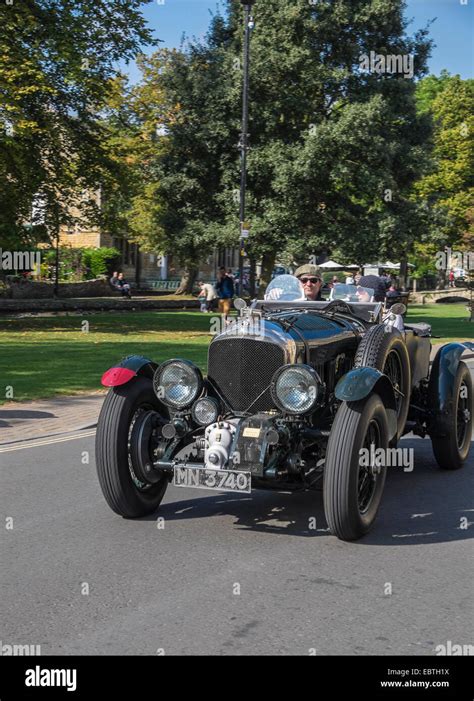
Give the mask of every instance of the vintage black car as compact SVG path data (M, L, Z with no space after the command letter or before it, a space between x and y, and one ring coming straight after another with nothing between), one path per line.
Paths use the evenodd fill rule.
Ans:
M469 454L472 430L472 381L462 353L474 349L474 343L449 343L438 350L430 371L431 329L427 324L405 324L400 315L404 308L385 311L381 303L372 302L372 290L336 285L331 301L305 301L297 278L278 275L268 288L266 298L248 306L240 299L236 303L241 315L214 337L209 346L207 377L191 360L171 359L159 365L143 356L130 356L104 374L101 383L111 388L100 412L96 441L96 459L100 486L111 509L125 518L137 518L156 511L170 482L177 486L248 493L257 488L291 491L322 489L326 518L331 532L343 540L354 540L364 535L374 523L381 499L388 466L380 457L394 451L401 436L409 432L431 438L434 455L441 469L460 469Z

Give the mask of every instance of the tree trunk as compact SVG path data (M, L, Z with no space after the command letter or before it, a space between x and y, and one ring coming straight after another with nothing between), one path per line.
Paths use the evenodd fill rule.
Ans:
M198 274L198 268L194 265L190 264L186 264L184 268L183 274L181 278L180 284L175 294L177 295L192 294L194 285Z
M264 254L262 258L262 271L259 292L259 298L262 299L269 283L271 282L273 270L275 265L276 251L272 251Z
M436 285L436 289L444 289L446 288L446 284L447 272L445 269L442 269L438 270L438 275Z
M408 268L407 263L407 257L400 257L400 263L399 282L400 286L403 291L406 291L407 287L407 272Z

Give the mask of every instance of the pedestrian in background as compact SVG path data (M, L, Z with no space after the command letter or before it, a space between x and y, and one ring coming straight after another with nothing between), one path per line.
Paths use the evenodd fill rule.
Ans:
M198 284L200 288L200 292L198 296L198 300L200 301L200 308L201 312L206 313L214 310L215 306L215 302L217 299L217 295L216 291L214 287L211 283L206 283L199 279Z
M221 266L219 269L217 281L215 288L219 299L219 312L223 315L226 320L230 312L232 300L234 293L234 283L231 277L227 273L225 267Z

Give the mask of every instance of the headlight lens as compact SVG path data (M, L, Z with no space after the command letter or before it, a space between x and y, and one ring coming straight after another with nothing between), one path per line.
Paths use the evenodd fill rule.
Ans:
M201 393L203 384L202 375L199 369L189 361L179 360L170 360L160 366L155 372L153 383L155 392L158 398L162 400L166 405L178 409L182 409L189 406Z
M294 414L303 414L309 412L317 403L319 391L321 384L320 378L314 369L306 365L294 365L281 367L275 374L272 381L271 393L274 401L279 408L287 413Z
M212 397L204 397L197 400L193 406L192 411L192 416L195 422L201 425L206 426L216 422L219 414L219 405L216 399Z

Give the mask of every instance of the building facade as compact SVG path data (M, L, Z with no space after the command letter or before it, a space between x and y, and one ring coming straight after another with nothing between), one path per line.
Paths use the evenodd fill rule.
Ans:
M60 234L60 245L75 248L90 247L88 248L113 247L120 251L121 259L118 265L119 272L123 272L125 277L139 287L151 287L156 282L163 280L179 280L183 272L182 268L173 256L163 256L141 250L137 244L129 242L126 238L112 236L102 231L97 227L82 228L77 225L73 227L62 227ZM223 248L211 252L207 259L200 264L199 277L208 280L216 280L218 268L223 266L234 271L238 269L239 248Z

